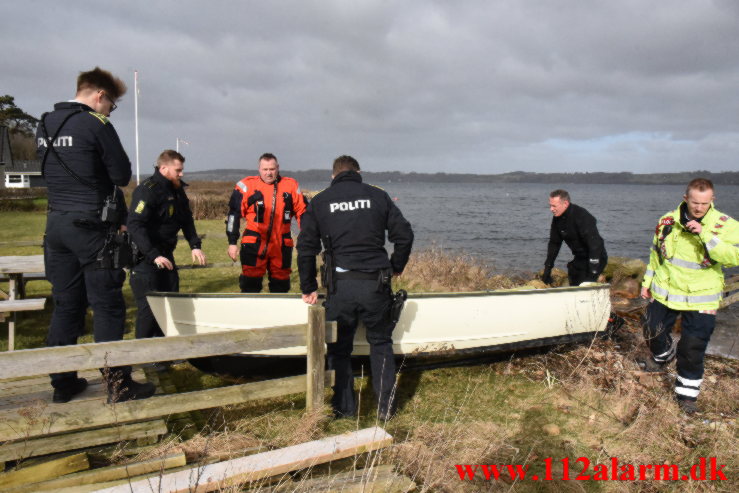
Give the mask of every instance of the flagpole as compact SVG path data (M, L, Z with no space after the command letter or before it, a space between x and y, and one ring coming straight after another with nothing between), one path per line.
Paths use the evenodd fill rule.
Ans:
M138 71L134 70L134 77L135 81L134 88L135 88L134 93L135 120L135 150L136 172L136 178L137 186L140 182L139 165L139 140L138 117Z

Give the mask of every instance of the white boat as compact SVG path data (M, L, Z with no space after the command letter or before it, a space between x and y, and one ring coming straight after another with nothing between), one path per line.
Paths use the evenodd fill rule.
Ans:
M413 356L456 355L529 348L583 340L606 328L611 308L608 284L588 283L576 287L522 290L505 290L457 293L409 293L400 319L393 333L394 351L397 355ZM147 297L153 313L166 336L172 336L307 323L307 307L297 294L210 294L152 293ZM246 357L263 358L306 356L306 346L294 346L277 350L241 353ZM369 355L369 346L361 323L355 339L354 355Z

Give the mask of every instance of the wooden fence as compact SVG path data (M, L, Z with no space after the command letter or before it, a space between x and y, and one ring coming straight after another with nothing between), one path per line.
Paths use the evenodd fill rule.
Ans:
M308 319L306 324L237 330L206 334L122 341L14 351L0 354L0 385L4 389L22 389L26 382L34 381L35 391L46 382L48 400L29 419L29 411L23 411L23 396L20 390L10 391L8 404L0 407L0 442L24 441L23 449L28 451L27 441L32 438L49 441L52 437L38 438L47 435L73 432L155 418L184 412L236 404L253 400L306 392L306 408L309 412L323 405L324 388L333 382L333 371L325 371L325 343L336 340L336 324L325 322L325 313L322 307L310 306L308 310ZM104 399L76 399L64 404L50 403L51 389L46 378L28 379L34 376L54 373L158 362L165 360L195 358L231 354L246 351L262 351L302 345L307 346L307 374L177 394L156 395L149 399L107 404ZM76 442L78 448L86 445Z

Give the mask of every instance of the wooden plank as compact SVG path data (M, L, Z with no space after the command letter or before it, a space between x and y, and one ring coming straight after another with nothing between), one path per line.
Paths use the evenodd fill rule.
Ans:
M179 394L154 396L148 399L124 402L111 405L95 401L72 402L63 404L49 404L40 415L30 419L15 412L0 412L0 441L21 439L69 431L93 428L119 423L142 420L200 409L205 409L241 403L252 400L277 397L306 391L306 379L304 375L296 376ZM326 373L326 384L330 385L333 380L333 371Z
M23 377L9 381L0 381L0 399L4 399L9 396L20 396L33 393L47 391L51 392L51 388L50 380L48 375L44 375L31 378ZM88 380L88 386L94 385L102 383L102 376L99 369L92 369L78 372L78 376ZM137 381L146 377L144 373L140 368L132 371L132 378Z
M15 312L22 311L43 310L46 299L44 298L34 298L32 299L11 299L0 301L0 312Z
M340 459L386 447L392 443L392 436L379 427L374 427L250 456L217 463L168 474L98 491L108 493L128 493L132 491L164 491L168 492L213 491L313 466L317 464Z
M173 357L181 359L229 354L245 351L259 351L306 344L306 324L291 325L258 329L247 329L172 337L117 341L14 351L0 354L0 375L8 378L95 368L111 367L162 361Z
M25 377L4 378L0 380L0 396L2 395L2 391L9 388L18 387L22 387L35 384L49 384L50 380L48 375L41 375L43 376ZM101 375L99 370L95 369L91 369L78 372L78 377L89 378Z
M108 482L126 478L130 478L154 472L159 472L186 465L186 458L183 452L136 463L100 468L70 475L49 481L39 482L12 489L12 493L58 490L62 488L78 488L82 485L89 485Z
M4 489L11 487L29 483L33 481L38 482L87 469L90 467L89 461L86 453L79 453L20 469L5 473L0 473L0 488Z
M44 272L44 264L43 255L32 255L28 256L4 256L0 257L0 273L11 274L24 273L37 273Z
M260 488L260 493L282 493L298 491L302 493L404 493L416 489L416 484L409 478L394 472L394 465L380 465L358 470L353 470L325 477L316 477L309 479L302 478L298 480L283 482L276 486L268 488Z
M127 440L131 440L143 437L157 437L167 433L167 428L164 420L159 419L139 423L123 424L118 426L41 438L32 440L24 440L12 443L5 443L0 449L0 461L8 461L88 447L92 447Z
M311 412L320 409L323 405L324 401L325 357L326 350L325 339L326 334L325 309L321 306L310 306L308 317L307 352L307 372L306 411Z

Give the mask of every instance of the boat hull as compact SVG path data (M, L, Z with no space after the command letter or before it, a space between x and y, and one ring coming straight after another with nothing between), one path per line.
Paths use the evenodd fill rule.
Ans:
M577 287L536 290L513 290L460 293L428 293L410 294L401 317L393 333L394 352L401 356L437 356L466 354L533 347L577 340L605 329L611 308L608 285L594 283ZM153 313L166 336L172 336L307 323L307 308L298 294L208 294L152 293L147 297ZM242 353L257 357L300 357L306 354L306 346L294 346L275 350ZM355 339L354 355L368 355L370 349L361 323Z

